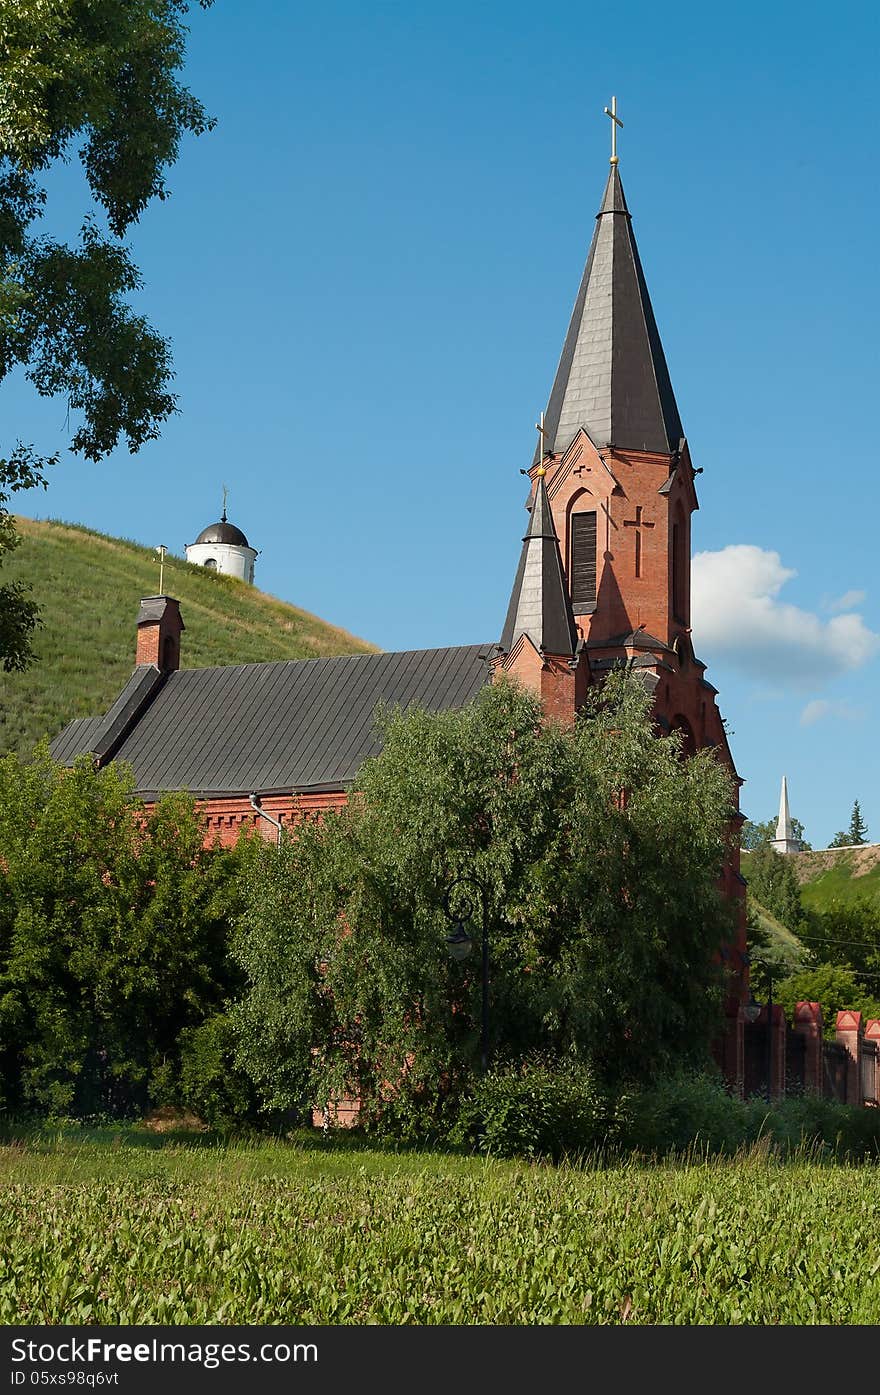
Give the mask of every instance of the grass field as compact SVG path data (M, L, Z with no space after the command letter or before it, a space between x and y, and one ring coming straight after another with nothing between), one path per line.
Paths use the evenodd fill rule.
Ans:
M33 1135L0 1148L0 1323L552 1324L557 1323L847 1324L880 1322L880 1167L848 1167L801 1160L777 1163L758 1153L733 1161L553 1168L443 1155L381 1153L304 1138L302 1142L225 1146L201 1138L184 1141L124 1130Z
M137 613L140 598L155 593L159 583L158 560L151 549L71 525L20 518L16 521L24 542L4 564L3 581L19 580L31 584L45 623L34 640L38 661L24 674L0 674L0 754L11 749L26 757L43 736L54 737L71 718L102 714L120 692L134 664ZM165 590L179 599L186 629L182 641L182 666L190 667L312 657L369 651L374 647L315 617L246 585L169 555L165 570Z

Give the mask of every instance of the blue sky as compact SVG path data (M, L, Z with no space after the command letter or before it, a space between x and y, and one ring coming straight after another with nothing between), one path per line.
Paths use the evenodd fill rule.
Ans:
M495 640L501 628L524 527L522 467L531 461L536 414L545 406L606 176L609 137L603 107L616 92L621 117L620 168L682 418L700 475L700 512L695 516L695 646L719 692L751 817L775 813L781 774L815 847L846 825L858 797L873 839L880 839L876 685L880 676L877 283L878 159L876 68L880 22L876 5L628 3L321 3L222 0L192 16L187 81L219 120L213 134L187 142L168 180L174 197L148 210L128 240L146 281L139 305L173 342L180 412L155 444L95 465L65 455L46 495L20 497L21 512L65 518L179 552L218 512L222 484L230 486L229 514L259 550L257 584L389 649ZM65 404L40 402L21 381L3 385L4 431L51 451L68 440ZM76 161L52 178L51 231L75 233L88 202Z

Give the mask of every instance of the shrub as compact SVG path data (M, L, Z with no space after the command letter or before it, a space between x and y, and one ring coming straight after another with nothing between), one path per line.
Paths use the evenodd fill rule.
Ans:
M498 1157L547 1157L556 1161L567 1155L583 1154L604 1147L609 1139L610 1113L607 1097L598 1089L592 1074L582 1067L551 1066L533 1061L515 1070L493 1071L478 1081L460 1101L458 1119L449 1140Z
M185 1031L180 1038L180 1074L179 1099L205 1123L218 1130L240 1127L257 1119L257 1104L254 1090L249 1080L234 1064L234 1027L226 1014L216 1014L198 1027Z
M619 1101L615 1133L621 1149L649 1154L686 1151L695 1148L711 1153L733 1153L747 1140L748 1111L743 1102L730 1096L719 1079L703 1074L681 1074L669 1078L648 1089L633 1092Z

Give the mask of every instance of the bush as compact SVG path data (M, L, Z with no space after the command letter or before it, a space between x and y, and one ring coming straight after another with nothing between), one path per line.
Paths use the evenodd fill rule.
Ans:
M532 1062L515 1070L493 1071L478 1081L459 1102L458 1120L450 1134L450 1142L500 1157L547 1157L556 1161L567 1155L583 1154L604 1147L609 1140L610 1112L607 1097L597 1088L593 1075L581 1066L568 1069Z
M880 1155L880 1111L847 1105L810 1094L769 1104L758 1098L743 1101L728 1095L720 1081L706 1075L677 1075L654 1087L633 1093L619 1101L613 1137L622 1150L654 1155L698 1149L709 1154L732 1154L765 1138L773 1151L784 1156L799 1150L818 1152L830 1157L855 1159Z
M619 1100L615 1134L619 1146L625 1150L649 1154L686 1151L695 1147L710 1153L733 1153L747 1141L748 1107L727 1093L719 1079L699 1074L684 1074L668 1078L652 1088L634 1092Z
M255 1092L249 1080L234 1064L234 1027L228 1015L218 1013L198 1027L182 1033L180 1039L180 1073L179 1100L211 1128L226 1129L241 1127L256 1120L258 1111Z
M759 1129L770 1136L779 1151L790 1152L799 1149L818 1151L838 1159L880 1157L880 1110L842 1104L835 1100L809 1094L776 1103L771 1108L757 1100L748 1102L753 1121L760 1119Z

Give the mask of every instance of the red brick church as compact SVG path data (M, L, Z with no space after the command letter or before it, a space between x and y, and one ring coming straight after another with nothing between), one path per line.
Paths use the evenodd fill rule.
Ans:
M146 598L137 617L136 668L121 695L105 716L74 721L56 739L52 753L63 763L89 751L101 765L115 758L131 764L139 795L148 803L169 789L187 788L201 801L210 840L233 841L243 826L258 822L271 837L264 815L286 826L342 803L362 761L377 750L372 716L379 701L438 709L461 707L498 674L508 675L541 694L548 716L571 722L589 687L622 661L640 672L654 694L654 715L661 732L680 731L688 751L711 745L736 775L714 690L692 646L690 622L691 516L698 506L694 475L614 155L531 468L530 517L500 642L442 649L195 669L180 668L183 621L177 601L165 595ZM729 1079L742 1077L741 1002L746 988L744 915L738 943L726 951L735 986L727 1005L730 1024L725 1066ZM724 875L727 895L742 900L744 888L735 851Z

